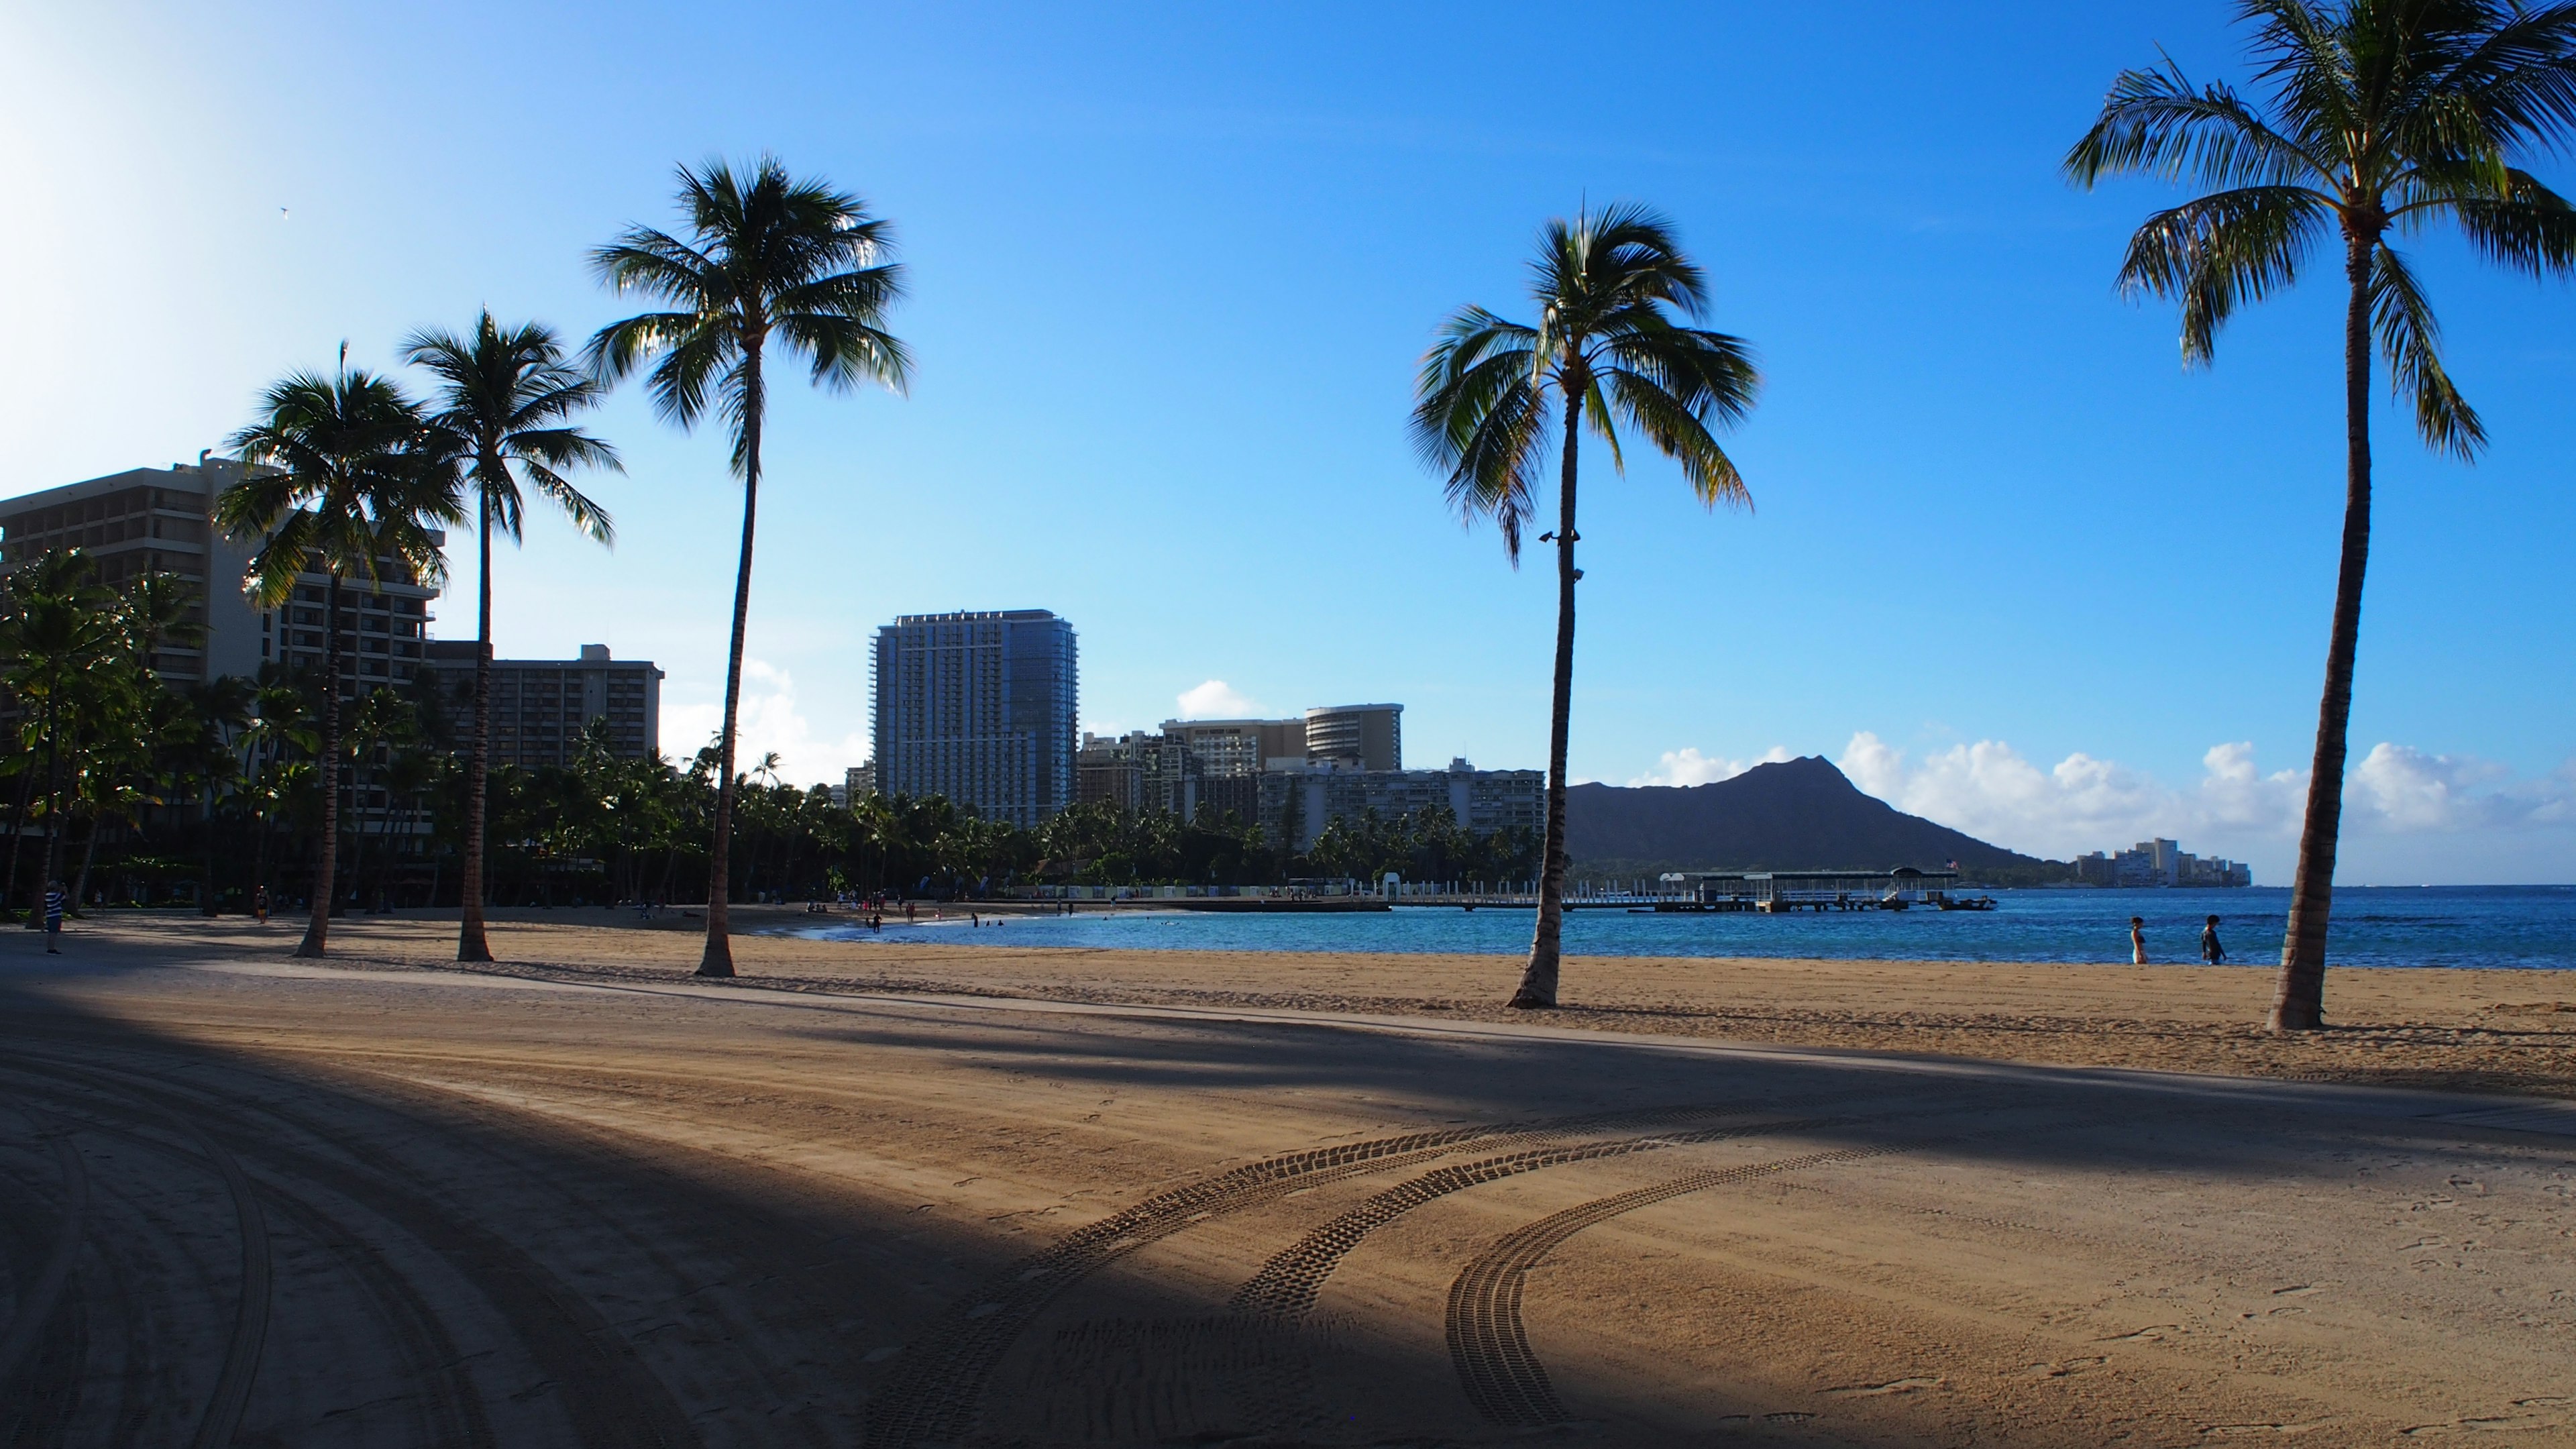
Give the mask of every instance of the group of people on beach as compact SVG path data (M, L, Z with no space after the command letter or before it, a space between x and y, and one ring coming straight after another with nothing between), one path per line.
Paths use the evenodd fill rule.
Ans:
M2217 965L2225 963L2225 951L2218 935L2219 915L2207 915L2200 940L2201 958L2204 964ZM2145 939L2143 917L2131 916L2130 925L2133 964L2142 965L2149 964Z

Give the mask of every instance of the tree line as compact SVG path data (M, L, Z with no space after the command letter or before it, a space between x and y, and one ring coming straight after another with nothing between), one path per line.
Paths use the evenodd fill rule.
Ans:
M684 762L620 754L604 720L590 722L564 766L488 768L479 797L472 783L472 698L448 698L431 675L341 698L341 726L326 745L324 672L270 662L256 676L174 686L149 667L154 648L194 642L185 580L148 573L121 591L99 584L78 551L48 554L0 581L0 683L17 703L12 750L0 762L13 827L4 902L32 910L48 880L64 878L76 904L192 902L208 914L315 899L340 912L462 903L472 891L496 906L706 902L721 750L714 741ZM785 783L772 754L735 776L730 886L736 899L798 900L852 893L944 898L982 896L1036 883L1106 886L1279 884L1306 879L1520 880L1535 871L1536 841L1527 831L1469 832L1446 807L1336 821L1302 852L1227 813L1130 812L1103 802L1082 803L1031 828L985 819L945 798L871 795L840 804L828 787ZM335 812L327 812L320 783L331 772L342 781Z

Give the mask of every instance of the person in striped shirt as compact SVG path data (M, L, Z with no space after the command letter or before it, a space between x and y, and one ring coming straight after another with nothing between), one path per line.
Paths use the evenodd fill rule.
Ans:
M59 954L58 946L67 897L61 881L51 881L47 886L43 900L44 922L47 954Z

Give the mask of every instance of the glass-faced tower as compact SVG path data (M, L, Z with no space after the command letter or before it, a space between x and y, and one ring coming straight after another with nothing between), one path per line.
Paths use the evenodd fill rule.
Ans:
M1031 827L1074 802L1077 639L1070 623L1043 609L900 616L877 632L873 659L875 787L885 794L940 795L984 818Z

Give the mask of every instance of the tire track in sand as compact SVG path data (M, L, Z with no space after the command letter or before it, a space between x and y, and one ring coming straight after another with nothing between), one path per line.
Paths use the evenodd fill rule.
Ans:
M1790 1119L1528 1149L1441 1168L1386 1189L1314 1230L1274 1256L1234 1294L1229 1305L1235 1312L1275 1319L1299 1319L1312 1311L1325 1281L1369 1234L1420 1206L1471 1187L1554 1167L1750 1136L1855 1126L1885 1120L1894 1113L1860 1116ZM1741 1111L1707 1115L1750 1115Z
M872 1449L946 1443L961 1439L978 1415L993 1366L1048 1304L1084 1277L1130 1252L1206 1219L1266 1204L1301 1188L1435 1161L1467 1145L1758 1110L1741 1107L1680 1107L1589 1115L1546 1123L1507 1123L1413 1133L1269 1157L1151 1197L1068 1235L1052 1247L1018 1261L934 1320L894 1365L887 1385L868 1405L865 1443Z
M1525 1274L1564 1241L1592 1226L1672 1198L1771 1176L1881 1157L1985 1133L1946 1133L1828 1150L1698 1172L1578 1205L1516 1228L1468 1264L1453 1281L1445 1317L1446 1334L1460 1386L1476 1410L1491 1422L1508 1427L1535 1428L1565 1422L1570 1416L1557 1397L1544 1365L1529 1346L1521 1311ZM1945 1115L1969 1109L1969 1104L1953 1103L1940 1109Z

